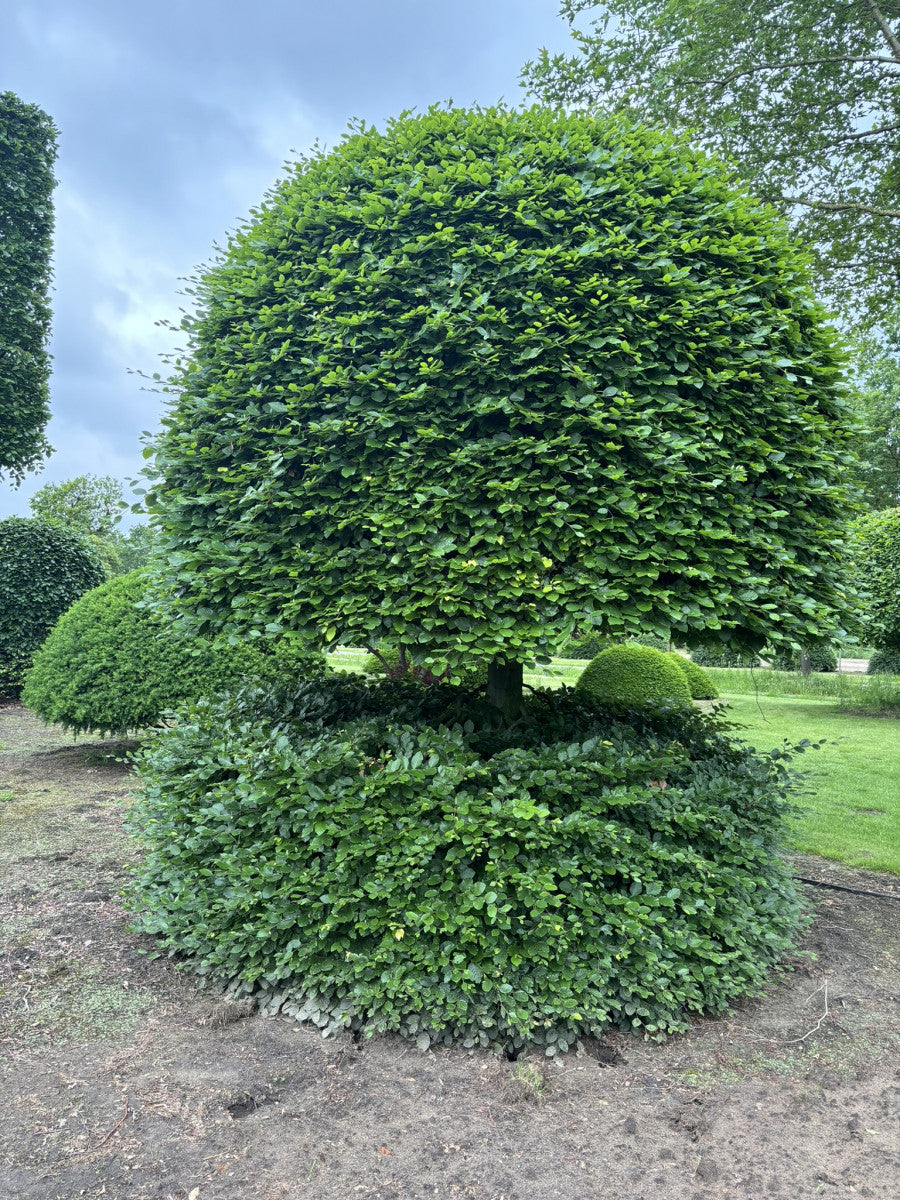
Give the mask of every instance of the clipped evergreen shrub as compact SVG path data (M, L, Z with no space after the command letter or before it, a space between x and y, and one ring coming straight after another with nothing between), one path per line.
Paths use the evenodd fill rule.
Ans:
M814 672L827 673L836 672L838 665L838 656L833 647L826 645L819 645L806 648L806 652L809 662L810 670ZM800 650L781 651L773 650L766 653L766 657L774 669L793 672L801 670L802 665L801 654Z
M122 734L151 725L180 702L252 683L273 686L326 671L324 657L283 643L269 646L262 642L217 646L203 639L184 639L173 634L162 618L137 605L146 597L146 575L140 570L113 579L83 595L59 620L35 655L22 692L22 701L48 722L57 722L71 731Z
M709 645L690 649L691 661L703 667L753 668L760 667L759 655L746 652L742 653L719 645Z
M691 691L685 672L672 662L667 654L653 648L636 645L617 645L604 650L589 663L576 682L575 689L577 694L589 696L600 703L625 708L641 707L648 704L666 702L684 705L691 702Z
M448 720L457 688L331 676L276 698L269 692L191 705L138 755L144 787L133 809L132 828L144 845L131 900L136 928L153 936L216 987L258 996L263 1009L309 1019L327 1031L341 1026L398 1031L424 1048L436 1042L489 1046L509 1051L536 1044L554 1054L613 1025L657 1035L686 1028L692 1013L722 1011L738 997L759 989L797 930L801 909L792 876L779 854L792 789L783 753L758 754L693 708L646 710L621 722L591 701L566 692L530 695L516 728Z
M900 674L900 650L890 650L882 649L874 651L869 660L867 670L868 674Z
M666 652L666 657L682 671L686 678L692 699L697 700L709 700L718 698L719 693L709 673L702 667L688 658L676 652Z
M0 696L18 696L33 656L58 618L85 592L105 580L105 571L96 553L84 539L68 530L33 519L13 517L0 522Z

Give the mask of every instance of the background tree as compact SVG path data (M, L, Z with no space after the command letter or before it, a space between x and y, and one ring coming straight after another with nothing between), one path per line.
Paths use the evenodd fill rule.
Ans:
M844 509L844 411L836 351L803 278L803 265L773 214L733 188L721 166L668 137L613 121L537 108L527 112L439 110L390 122L385 134L363 128L330 154L302 161L197 283L199 312L184 322L192 350L171 382L178 397L155 444L154 487L146 498L161 527L170 589L196 629L269 633L284 625L327 643L404 645L422 665L490 660L489 693L502 708L521 702L521 664L550 653L578 625L620 637L652 631L690 643L712 638L760 647L767 637L826 637L842 600L836 555Z
M34 104L27 104L11 92L0 93L0 479L6 471L15 486L51 452L43 433L49 417L49 297L53 222L52 193L55 183L53 172L57 149L57 132L49 116Z
M114 477L85 474L57 484L50 483L39 489L30 500L29 505L34 516L45 523L61 527L80 534L90 542L103 563L108 576L114 576L139 564L135 563L125 567L122 556L122 538L116 528L123 505L121 484Z
M632 111L649 122L689 131L700 143L732 158L746 182L790 214L796 230L815 250L822 284L852 322L862 315L872 322L895 310L900 256L900 43L896 0L607 0L564 0L560 11L573 25L575 56L542 54L523 69L527 88L547 101Z

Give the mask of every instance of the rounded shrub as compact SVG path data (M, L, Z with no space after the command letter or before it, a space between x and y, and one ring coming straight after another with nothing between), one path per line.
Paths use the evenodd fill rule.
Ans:
M107 577L98 556L84 539L66 529L34 519L12 517L0 522L0 696L18 696L33 656L58 618L86 591L101 583Z
M604 650L589 663L576 682L575 689L577 694L589 696L599 703L627 708L662 702L689 704L691 700L691 691L685 672L672 662L667 654L653 648L635 645L617 645Z
M679 653L673 651L666 653L666 657L682 671L686 678L692 699L697 700L709 700L718 698L719 693L709 673L702 667Z
M261 642L231 646L174 636L162 618L139 606L147 591L146 573L138 570L109 581L87 592L61 617L35 655L22 692L22 700L46 721L59 723L71 731L121 734L151 725L180 702L248 684L276 685L326 671L324 657L284 643L268 646Z
M669 628L680 641L699 641L715 615L717 635L761 647L773 631L814 640L832 629L843 606L843 575L834 547L847 513L847 410L835 337L810 291L804 260L777 214L737 187L730 170L682 140L617 117L535 107L520 112L499 107L403 114L381 130L361 125L332 150L301 159L232 237L191 289L198 308L183 320L187 347L169 383L175 400L155 441L147 505L155 515L181 617L202 631L265 629L276 621L332 646L405 642L426 668L438 656L523 664L549 654L578 622L620 639Z
M730 668L755 668L760 666L760 660L758 655L746 652L741 652L719 645L709 645L690 649L691 661L703 667Z
M900 650L889 650L883 649L874 651L869 660L867 670L868 674L900 674Z
M263 1009L308 1018L327 1031L341 1025L398 1031L423 1046L454 1041L511 1050L537 1044L554 1054L612 1025L656 1035L685 1028L692 1013L717 1012L763 984L768 971L789 945L801 917L797 891L779 851L792 790L784 754L759 755L693 708L646 710L622 721L570 692L530 695L516 729L448 722L453 688L335 676L305 684L285 698L265 693L193 705L138 754L144 787L133 808L132 827L145 846L132 892L134 923L218 987L258 996Z
M838 663L838 656L834 648L828 645L819 645L806 648L810 671L822 673L829 673L837 671ZM766 655L772 667L777 670L794 672L802 669L801 650L790 651L771 651Z

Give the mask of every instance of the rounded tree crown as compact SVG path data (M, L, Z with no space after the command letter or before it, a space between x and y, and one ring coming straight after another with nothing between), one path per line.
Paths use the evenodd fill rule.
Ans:
M825 636L841 599L834 545L843 510L844 404L833 341L810 294L804 266L777 217L736 188L724 167L669 136L591 116L536 109L437 110L392 121L383 132L361 127L332 152L303 160L269 196L196 283L197 314L185 320L191 350L170 383L177 397L156 441L150 504L165 535L183 613L201 628L274 629L284 625L333 644L404 643L419 662L453 644L460 656L528 661L552 651L576 625L620 637L653 629L691 643L713 631L758 646L768 637Z

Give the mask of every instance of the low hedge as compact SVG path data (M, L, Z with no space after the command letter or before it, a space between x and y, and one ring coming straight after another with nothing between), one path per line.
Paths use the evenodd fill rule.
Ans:
M760 666L760 659L758 655L749 652L742 653L716 645L710 645L691 648L690 653L692 661L698 665L704 667L755 668Z
M324 656L284 643L215 646L202 639L187 640L174 636L161 618L138 606L147 592L142 570L115 578L87 592L61 617L35 656L22 690L22 701L46 721L58 723L75 733L124 734L156 723L162 714L182 701L251 683L265 683L271 686L326 672Z
M836 672L838 667L838 656L833 647L826 645L807 647L806 652L809 663L810 670L819 673L829 673ZM801 670L802 662L800 650L784 651L776 651L772 650L765 655L774 669L793 672Z
M399 680L373 685L354 677L330 677L277 696L264 692L190 706L137 756L144 789L135 802L130 826L146 847L130 894L134 924L220 989L258 996L264 1012L282 1011L332 1029L396 1030L424 1047L436 1043L491 1046L512 1053L534 1044L553 1054L612 1025L656 1035L686 1028L693 1013L723 1011L740 996L758 990L801 922L801 904L790 872L779 854L792 788L784 754L759 755L694 709L646 708L619 718L567 691L531 695L516 728L491 727L485 710L442 684L425 689ZM477 717L451 722L461 707Z
M868 661L867 674L900 674L900 650L876 649Z

